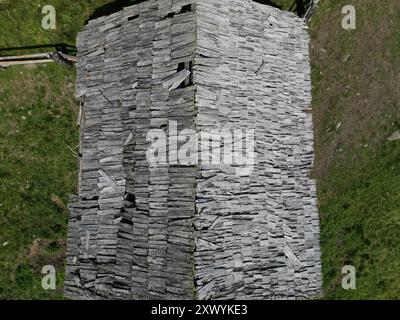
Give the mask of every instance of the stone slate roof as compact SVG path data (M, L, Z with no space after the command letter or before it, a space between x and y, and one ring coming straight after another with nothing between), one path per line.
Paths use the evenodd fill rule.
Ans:
M71 198L65 288L66 296L78 299L274 299L286 298L303 299L321 294L321 276L318 217L315 181L308 176L314 159L312 121L309 111L311 103L311 87L307 28L304 22L293 14L247 0L149 0L124 9L117 13L90 21L78 36L77 93L82 102L79 120L81 131L79 194ZM176 121L179 130L190 129L201 131L238 128L255 132L255 156L252 170L238 174L238 166L199 164L194 165L168 164L152 166L145 156L151 143L145 139L150 129L166 129L171 121ZM168 153L177 152L170 147Z

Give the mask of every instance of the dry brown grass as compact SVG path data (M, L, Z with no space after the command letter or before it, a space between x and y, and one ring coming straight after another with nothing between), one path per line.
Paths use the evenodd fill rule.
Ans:
M316 76L322 79L318 84L318 89L314 93L313 113L316 139L315 145L316 153L316 159L314 171L316 179L325 179L333 163L347 154L352 153L355 161L360 148L374 148L387 138L382 132L381 128L391 124L391 120L399 116L400 89L398 85L400 81L400 75L398 65L394 65L388 56L391 44L391 39L396 27L394 20L389 18L377 19L375 23L369 23L371 13L362 11L363 7L372 8L374 0L351 1L358 10L359 15L357 30L347 31L343 30L340 23L342 16L340 10L332 10L318 22L318 28L313 29L311 53L313 64L320 67L321 74ZM400 12L400 1L382 1L381 6L386 8L385 16L395 18ZM336 125L341 122L340 130L336 130Z

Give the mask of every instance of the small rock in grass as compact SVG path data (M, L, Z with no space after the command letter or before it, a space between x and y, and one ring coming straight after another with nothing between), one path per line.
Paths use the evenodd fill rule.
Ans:
M349 59L351 55L352 54L348 54L344 57L343 62L347 62Z
M393 133L388 139L389 141L393 141L400 140L400 131L397 131Z

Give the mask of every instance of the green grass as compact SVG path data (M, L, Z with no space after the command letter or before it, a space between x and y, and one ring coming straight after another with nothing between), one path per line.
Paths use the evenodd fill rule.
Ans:
M34 69L15 67L0 72L1 97L0 150L0 191L1 195L0 206L0 283L0 298L35 298L52 297L54 293L37 291L32 292L32 284L39 281L39 275L29 271L31 262L28 256L30 248L34 239L65 240L67 214L63 208L53 200L56 196L66 205L68 195L75 193L76 167L76 160L66 146L76 147L78 139L75 114L77 107L72 98L74 73L54 64L41 66ZM58 266L61 280L63 271L61 260ZM10 242L6 247L1 246L6 242Z
M67 147L75 149L78 144L78 129L76 125L77 103L74 99L75 84L75 72L56 64L48 64L31 67L19 66L0 71L0 249L0 299L62 299L62 289L64 269L63 255L66 237L67 215L65 208L69 195L76 193L77 161ZM66 43L74 45L76 33L82 29L84 22L93 10L110 1L63 1L59 0L45 1L30 0L16 1L0 0L0 20L2 24L2 31L0 35L0 48L15 47L56 43ZM43 291L41 284L41 268L46 264L55 265L57 272L57 290ZM41 26L41 5L53 4L57 11L57 30L44 30ZM2 55L17 53L28 53L29 51L19 51L1 52ZM40 246L34 250L34 240L41 239Z
M400 299L400 283L398 276L400 269L400 211L399 207L400 199L400 163L399 144L388 142L381 146L376 154L366 152L356 161L351 160L339 162L331 170L327 179L320 183L319 193L322 199L320 210L322 225L321 239L323 258L323 270L326 298L355 299ZM357 275L357 289L348 291L341 288L341 268L346 265L352 265L356 267Z
M317 14L310 23L312 37L313 105L315 132L316 163L314 173L317 179L321 224L321 243L325 299L400 299L400 293L400 210L400 141L389 142L387 138L400 127L400 93L397 87L399 82L400 60L399 36L400 32L399 3L391 1L356 0L350 1L322 0ZM347 4L353 4L357 11L357 30L346 31L341 28L341 8ZM357 290L344 290L341 285L341 268L346 265L352 265L356 268ZM336 129L340 121L341 127Z

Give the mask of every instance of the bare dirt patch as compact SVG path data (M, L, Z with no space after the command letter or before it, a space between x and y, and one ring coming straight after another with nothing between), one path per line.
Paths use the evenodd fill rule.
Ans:
M40 273L43 267L43 266L50 265L54 266L56 268L61 267L64 263L65 256L66 250L66 240L61 240L57 241L47 240L35 239L32 243L29 250L29 262L31 267L35 272Z

